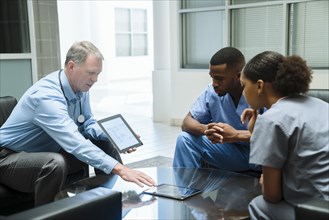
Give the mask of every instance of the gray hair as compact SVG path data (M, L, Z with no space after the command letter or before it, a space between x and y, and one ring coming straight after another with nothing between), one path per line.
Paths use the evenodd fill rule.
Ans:
M82 42L77 42L73 44L70 48L67 53L65 62L65 66L67 65L69 61L72 61L79 65L85 62L89 54L91 54L95 55L98 59L103 60L105 59L99 50L95 45L88 41L80 41Z

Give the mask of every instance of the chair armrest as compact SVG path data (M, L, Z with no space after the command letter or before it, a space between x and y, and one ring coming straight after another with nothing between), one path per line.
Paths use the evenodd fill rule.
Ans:
M14 108L16 106L17 102L16 98L12 96L2 96L4 97L0 97L0 127L2 126L9 116Z
M116 191L102 187L98 187L76 195L76 196L66 198L41 206L27 210L22 212L7 216L1 216L0 219L6 220L23 219L37 219L41 220L45 219L50 220L61 219L59 220L68 219L95 219L99 220L104 219L110 219L121 220L122 210L122 196L121 192Z
M306 219L327 220L329 219L329 201L314 198L298 203L296 207L295 205L296 220Z
M307 93L306 91L306 95L318 98L328 103L329 103L329 90L327 89L310 89Z

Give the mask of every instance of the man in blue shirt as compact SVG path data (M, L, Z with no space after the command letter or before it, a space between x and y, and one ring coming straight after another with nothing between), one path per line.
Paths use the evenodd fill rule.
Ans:
M155 185L154 181L144 173L131 169L121 164L121 158L108 140L105 134L98 125L92 114L90 105L89 90L97 80L102 70L103 55L91 42L84 41L73 44L67 53L64 70L53 72L41 79L26 91L9 117L0 129L0 146L4 148L0 154L0 183L22 192L35 192L35 206L51 202L64 185L68 174L73 173L84 163L94 167L96 173L117 174L126 181L134 182L140 186L146 185L151 186ZM135 151L131 148L128 152Z
M243 89L240 83L240 75L245 62L243 54L235 48L231 47L227 47L220 50L214 54L210 61L210 69L209 74L212 79L212 82L199 97L190 109L183 121L182 128L183 132L177 138L173 164L174 167L200 167L204 164L217 168L235 171L243 171L253 169L258 169L254 166L249 164L249 145L250 133L247 129L247 124L241 124L240 116L244 109L249 107L242 93ZM212 140L218 140L218 137L222 143L212 143Z

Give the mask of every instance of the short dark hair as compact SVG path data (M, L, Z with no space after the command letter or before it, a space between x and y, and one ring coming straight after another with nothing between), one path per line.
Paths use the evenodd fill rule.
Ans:
M219 65L226 64L230 67L234 65L240 64L243 63L244 65L245 60L244 55L237 49L233 47L225 47L216 52L212 57L210 61L210 65Z
M309 89L309 85L312 79L312 70L307 66L306 62L301 57L296 55L290 56L285 57L279 53L272 51L266 51L257 55L250 60L243 69L243 73L246 78L254 82L256 82L260 79L266 82L272 83L274 91L284 96L295 95L293 94L305 93Z

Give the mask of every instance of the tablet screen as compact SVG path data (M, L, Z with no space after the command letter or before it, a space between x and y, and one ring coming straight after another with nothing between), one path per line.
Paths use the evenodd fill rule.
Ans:
M160 184L160 185L148 189L142 192L144 193L153 195L157 196L161 196L174 199L183 200L191 197L201 192L200 190L187 187L183 187L174 185L166 184Z
M120 113L116 115L112 116L98 121L98 123L103 130L106 134L112 143L118 150L120 152L126 152L129 148L138 147L142 145L142 143L135 133Z

